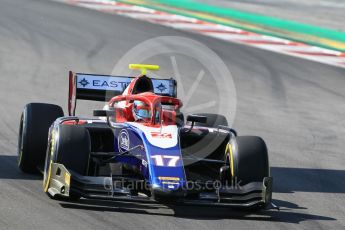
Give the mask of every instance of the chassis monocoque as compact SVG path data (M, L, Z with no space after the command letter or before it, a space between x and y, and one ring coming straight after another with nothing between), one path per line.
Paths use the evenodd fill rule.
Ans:
M238 136L234 130L229 128L225 116L207 113L188 115L185 123L183 114L179 110L183 103L176 97L176 82L172 79L165 80L148 78L144 73L137 78L71 73L69 79L69 116L64 116L63 110L57 105L38 103L31 103L26 106L21 117L18 146L18 165L21 170L28 173L44 172L43 189L51 197L56 198L77 199L81 198L150 201L156 202L255 208L262 208L271 203L272 188L266 144L259 136ZM104 110L94 110L94 119L75 116L76 99L103 101L110 99ZM134 121L131 113L133 101L142 101L149 105L152 116L148 121ZM133 68L154 69L159 67L148 65L134 65Z

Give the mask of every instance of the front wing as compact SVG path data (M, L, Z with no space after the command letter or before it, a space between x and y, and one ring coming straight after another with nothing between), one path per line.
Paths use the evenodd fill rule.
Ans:
M78 194L82 197L89 199L99 199L108 200L127 201L150 202L156 202L161 200L141 194L133 194L130 190L125 187L117 186L117 181L130 181L134 178L116 177L105 177L83 176L75 172L67 170L62 164L52 163L50 170L50 175L47 181L48 191L49 195L53 197L69 197L70 193ZM256 206L265 206L271 203L272 195L272 187L273 181L272 177L265 177L262 182L252 182L240 187L240 189L227 187L218 189L212 192L205 191L198 192L198 196L189 196L190 192L195 194L195 191L180 190L176 191L163 191L156 188L151 188L153 194L159 194L159 197L165 197L164 201L170 203L192 205L217 206L240 207L248 208ZM143 181L136 181L139 183Z

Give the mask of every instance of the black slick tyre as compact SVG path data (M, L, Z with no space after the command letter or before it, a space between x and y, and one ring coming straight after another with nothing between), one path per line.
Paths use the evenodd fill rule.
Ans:
M71 125L60 125L53 130L54 134L51 139L50 146L50 151L47 151L46 162L45 160L44 180L43 185L45 192L49 195L48 191L50 178L51 174L51 163L58 163L64 165L66 169L72 172L75 172L82 175L86 175L91 149L91 142L89 133L87 129L83 127ZM71 188L68 200L77 200L82 196ZM73 187L72 183L70 187Z
M23 112L21 116L20 122L18 142L18 166L23 172L28 173L38 173L38 166L43 166L46 153L47 146L48 132L51 125L57 118L64 116L62 108L59 106L51 104L37 103L31 103L26 105Z

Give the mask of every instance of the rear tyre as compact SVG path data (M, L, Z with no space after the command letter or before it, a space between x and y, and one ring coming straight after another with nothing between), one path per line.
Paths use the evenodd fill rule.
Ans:
M60 125L56 129L51 141L51 151L47 152L44 175L44 184L45 192L49 195L48 191L51 172L50 166L50 162L53 162L63 164L69 171L73 171L77 173L82 175L86 175L87 171L88 163L91 150L91 142L89 133L87 129L83 127L77 126L64 125ZM81 197L80 194L72 190L71 189L68 200L77 200Z
M21 116L19 131L18 144L18 166L23 172L28 173L38 173L38 166L43 166L47 147L48 132L51 125L57 118L64 116L62 108L59 106L51 104L37 103L31 103L26 105L23 112Z
M225 116L219 114L205 113L199 113L194 115L204 116L207 117L207 123L200 123L196 122L195 124L196 126L200 126L212 128L216 128L220 125L224 126L228 126L228 122Z

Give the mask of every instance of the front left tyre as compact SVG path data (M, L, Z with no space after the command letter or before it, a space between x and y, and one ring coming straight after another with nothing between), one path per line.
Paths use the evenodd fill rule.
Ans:
M73 125L59 125L54 128L51 132L49 147L46 155L44 171L43 189L50 197L55 198L49 191L51 178L54 178L54 173L52 169L52 163L57 163L63 165L66 169L77 173L81 175L87 175L88 166L91 149L91 141L90 136L88 130L84 127ZM70 190L69 192L69 196L63 198L70 200L77 200L80 198L80 194L76 191Z
M28 173L35 173L39 172L38 167L42 166L43 168L46 153L47 145L48 134L49 128L54 121L58 118L64 116L63 109L59 106L51 104L39 103L31 103L26 105L23 112L21 116L19 129L18 144L18 166L23 172Z

